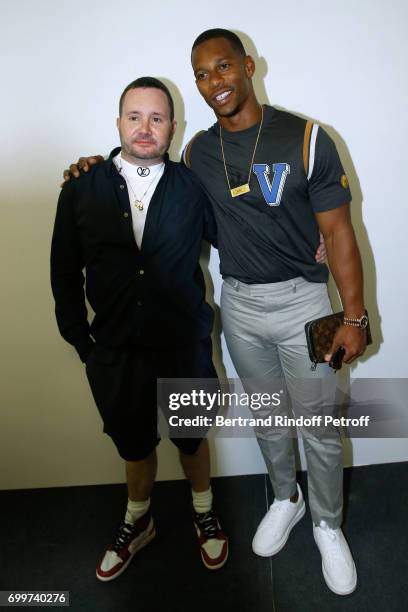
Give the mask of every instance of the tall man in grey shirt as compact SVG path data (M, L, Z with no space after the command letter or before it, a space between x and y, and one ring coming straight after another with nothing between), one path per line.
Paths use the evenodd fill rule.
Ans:
M226 30L215 29L204 32L194 41L191 59L198 90L217 117L217 124L192 139L185 149L184 160L196 173L212 202L217 222L221 273L224 278L221 301L222 323L229 351L239 376L246 380L249 390L253 380L266 385L273 378L284 378L294 411L305 415L320 414L334 403L335 378L326 363L311 372L304 330L306 321L331 313L326 284L328 277L327 267L316 264L314 253L319 241L319 228L324 236L331 270L340 293L345 313L345 323L337 332L327 362L339 347L345 348L344 362L350 363L365 350L366 339L361 260L350 219L350 193L347 179L332 141L321 128L298 117L258 103L252 85L255 64L236 35ZM340 526L342 521L342 444L339 436L306 432L303 437L308 467L309 496L315 540L322 555L323 575L330 589L340 595L351 593L357 584L355 565ZM288 430L256 432L275 494L275 501L259 526L253 541L253 552L262 556L275 555L285 544L292 528L306 512L302 492L296 481L293 445Z

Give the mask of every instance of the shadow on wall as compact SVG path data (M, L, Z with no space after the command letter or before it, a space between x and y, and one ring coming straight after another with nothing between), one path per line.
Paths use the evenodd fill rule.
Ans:
M170 92L174 102L175 112L175 119L177 123L177 128L170 147L169 152L170 158L175 161L179 160L181 156L186 127L185 114L185 108L184 101L178 88L174 82L164 77L157 77L166 85Z

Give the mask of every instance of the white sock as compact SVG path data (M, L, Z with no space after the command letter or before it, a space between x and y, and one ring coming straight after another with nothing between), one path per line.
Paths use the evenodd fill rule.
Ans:
M150 504L150 496L147 500L143 501L133 501L128 498L128 503L125 518L125 522L129 524L134 524L134 522L146 513L149 508Z
M195 512L200 513L204 513L210 511L212 507L213 497L212 491L210 485L209 490L201 492L197 492L192 489L192 493L193 505Z

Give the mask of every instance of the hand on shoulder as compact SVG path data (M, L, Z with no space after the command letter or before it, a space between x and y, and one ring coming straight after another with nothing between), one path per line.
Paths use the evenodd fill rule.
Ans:
M91 166L95 165L104 161L104 157L101 155L93 155L95 156L84 157L80 157L77 162L70 165L69 169L65 169L63 173L63 177L64 181L61 185L61 187L68 181L73 177L75 178L79 178L81 170L88 172Z

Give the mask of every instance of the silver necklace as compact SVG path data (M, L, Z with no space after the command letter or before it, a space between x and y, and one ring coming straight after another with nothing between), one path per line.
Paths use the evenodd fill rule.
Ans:
M120 160L118 168L119 173L123 175L128 186L133 194L134 200L133 204L139 211L143 211L144 205L143 199L146 195L150 188L157 179L160 174L163 164L156 174L141 197L139 198L135 192L133 188L130 180L127 176L123 169L122 165Z

